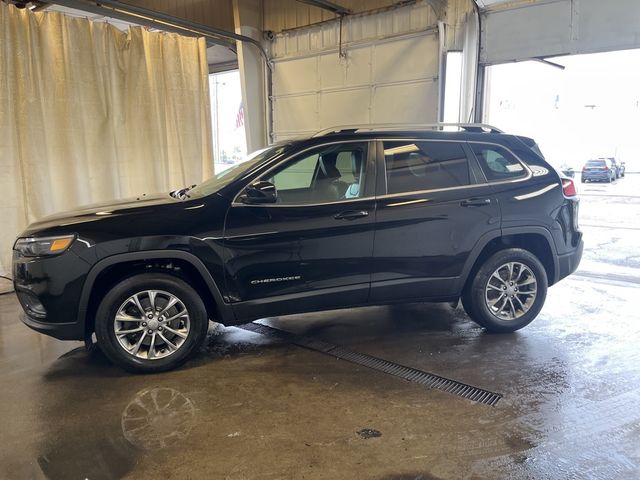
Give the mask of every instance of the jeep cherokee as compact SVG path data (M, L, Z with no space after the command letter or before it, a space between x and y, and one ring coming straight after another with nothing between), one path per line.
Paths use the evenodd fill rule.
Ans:
M222 172L199 185L167 194L92 206L45 218L29 226L14 243L14 284L27 326L62 340L84 340L95 334L98 345L111 361L130 371L153 372L170 369L184 362L203 343L210 318L227 325L245 323L263 317L332 309L412 301L461 302L470 318L491 332L512 332L530 323L542 308L548 288L578 268L584 243L578 225L578 200L573 180L562 177L546 162L534 141L479 124L456 125L453 132L439 124L415 127L368 126L328 129L310 138L280 143L255 153L247 161Z

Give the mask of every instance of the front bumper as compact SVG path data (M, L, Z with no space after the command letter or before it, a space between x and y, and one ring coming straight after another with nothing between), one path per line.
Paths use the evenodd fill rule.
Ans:
M89 267L87 263L79 258L73 251L70 250L62 254L50 257L24 257L14 250L13 263L14 287L19 301L24 311L24 315L20 318L26 325L37 331L62 340L83 340L85 336L84 327L84 319L80 320L78 309L82 289Z
M84 340L84 325L76 322L68 323L49 323L38 320L29 316L25 313L20 314L21 321L30 328L40 333L62 340Z
M557 281L561 280L576 271L580 263L583 254L584 244L583 240L581 238L576 248L572 252L558 256L558 276Z

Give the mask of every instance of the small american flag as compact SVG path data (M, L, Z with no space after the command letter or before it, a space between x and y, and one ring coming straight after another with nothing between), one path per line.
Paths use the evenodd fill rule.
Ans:
M239 108L236 118L236 130L244 125L244 109L243 104L241 101Z

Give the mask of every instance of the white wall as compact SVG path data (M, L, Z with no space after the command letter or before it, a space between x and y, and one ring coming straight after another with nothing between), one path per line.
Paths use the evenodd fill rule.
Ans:
M541 0L537 2L523 2L517 5L495 6L483 13L482 22L482 31L481 62L487 64L501 63L538 57L570 54L591 53L640 47L640 0Z

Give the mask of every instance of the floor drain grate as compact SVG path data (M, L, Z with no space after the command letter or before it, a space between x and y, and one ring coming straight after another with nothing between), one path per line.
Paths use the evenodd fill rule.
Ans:
M238 327L240 328L267 336L274 336L293 344L333 356L340 359L363 366L416 383L462 397L478 403L495 406L502 397L502 395L477 387L424 371L358 352L314 338L294 335L272 327L255 323L250 323Z

